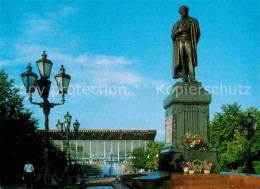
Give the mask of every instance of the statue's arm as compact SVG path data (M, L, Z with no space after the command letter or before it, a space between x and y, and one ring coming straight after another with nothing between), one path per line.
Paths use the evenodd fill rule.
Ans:
M178 36L182 34L181 33L183 32L183 30L178 28L178 24L176 22L173 27L171 37L174 42Z

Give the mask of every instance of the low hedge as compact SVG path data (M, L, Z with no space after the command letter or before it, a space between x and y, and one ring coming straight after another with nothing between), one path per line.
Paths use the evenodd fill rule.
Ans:
M239 173L243 173L243 169L246 167L237 167L238 174Z
M260 161L253 161L252 164L253 162L253 166L255 170L256 175L257 174L260 175ZM243 173L244 172L244 168L246 167L242 166L244 167L239 167L237 168L238 172L239 173Z
M253 166L253 167L260 166L260 161L254 161L252 162Z
M254 169L255 169L255 173L259 175L260 175L260 166L255 166Z

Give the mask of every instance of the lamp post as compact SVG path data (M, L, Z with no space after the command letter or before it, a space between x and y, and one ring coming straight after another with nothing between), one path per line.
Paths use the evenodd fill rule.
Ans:
M157 170L158 165L159 155L157 153L155 156L155 161L153 167L154 172L156 170Z
M69 172L70 172L72 166L71 165L71 158L70 147L71 131L70 127L71 123L72 117L69 113L68 111L64 117L65 120L64 123L61 123L59 119L58 120L56 126L58 131L67 136L67 151L68 163L67 176L69 176ZM76 119L74 123L73 122L74 132L76 132L77 133L79 129L80 125L80 124L77 119Z
M131 161L131 173L134 173L133 166L133 162L135 158L134 156L130 156L129 158Z
M245 129L247 129L248 132L247 135L246 134L249 144L249 146L248 146L246 159L244 172L247 173L255 173L252 162L251 150L250 146L251 148L251 137L252 137L254 133L255 127L253 127L253 118L249 112L248 115L246 119L246 124L241 123L238 127L239 130L242 136L242 131Z
M50 103L48 100L50 90L51 82L52 81L48 80L50 76L51 70L53 64L51 60L47 59L47 55L45 51L43 51L42 58L37 61L36 62L41 78L39 80L37 75L33 71L32 73L32 68L30 62L27 67L27 71L21 74L22 80L27 93L29 94L29 100L31 104L37 105L41 107L43 111L45 118L45 159L46 157L45 164L43 169L44 171L42 177L42 181L41 186L50 188L51 185L53 185L51 177L51 169L49 159L49 119L50 109L56 107L54 106L63 105L65 101L65 94L67 93L69 85L71 78L68 74L65 74L65 70L62 64L60 73L55 76L59 92L59 94L62 94L62 98L61 103ZM37 87L39 95L44 101L39 103L37 102L33 102L32 95L35 91L35 87Z
M74 161L74 165L76 168L77 164L77 161L79 161L79 157L75 155L76 156L71 159Z

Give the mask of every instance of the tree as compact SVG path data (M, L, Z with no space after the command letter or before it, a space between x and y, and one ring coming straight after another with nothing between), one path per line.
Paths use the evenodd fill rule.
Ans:
M8 183L15 183L21 181L21 177L26 160L30 160L38 172L42 166L44 162L42 157L44 149L44 144L42 138L38 135L37 131L37 127L38 121L32 117L32 112L25 108L23 104L23 98L19 94L19 90L13 86L14 80L9 78L7 74L2 70L0 70L0 138L0 147L1 151L0 162L0 180L3 184ZM66 158L52 146L51 156L53 160Z
M157 163L158 163L159 158L159 154L161 150L162 150L164 146L164 142L158 142L150 141L146 146L146 148L142 147L141 148L137 148L133 151L132 156L135 157L134 160L134 166L138 168L142 168L146 170L153 169L153 166Z
M254 136L252 137L251 141L248 141L247 136L247 129L242 133L239 132L238 127L241 124L247 126L246 118L249 112L252 114L254 123L259 126L259 112L256 108L252 108L245 110L247 111L242 111L241 107L236 103L232 104L228 104L221 107L222 111L215 114L214 118L210 125L209 131L210 135L210 141L217 150L218 152L220 165L223 170L228 171L235 169L239 166L242 166L245 161L246 156L248 147L250 142L253 155L252 159L259 159L259 145L260 147L259 129L255 130Z

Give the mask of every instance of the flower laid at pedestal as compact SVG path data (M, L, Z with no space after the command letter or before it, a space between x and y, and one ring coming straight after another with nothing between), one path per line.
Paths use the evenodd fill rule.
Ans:
M197 159L193 161L192 164L192 166L193 164L195 168L195 172L197 173L201 173L202 172L204 167L203 162Z
M212 164L212 162L208 160L206 160L202 163L204 164L204 172L205 174L209 174L211 170Z
M197 159L192 162L186 162L184 161L181 163L180 164L183 169L184 173L194 174L195 173L200 173L204 172L205 174L209 174L211 170L212 165L212 161L206 160L202 162L201 160Z
M183 161L181 164L182 167L184 171L184 173L188 173L189 172L189 168L191 164L192 163L188 162Z
M194 174L196 169L196 168L192 163L189 168L189 174Z
M181 145L180 146L181 149L190 150L192 149L197 150L204 150L206 151L210 149L210 146L206 143L205 143L204 139L200 137L197 135L192 136L192 134L187 132L185 136L182 136L182 140L183 140Z

